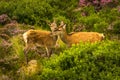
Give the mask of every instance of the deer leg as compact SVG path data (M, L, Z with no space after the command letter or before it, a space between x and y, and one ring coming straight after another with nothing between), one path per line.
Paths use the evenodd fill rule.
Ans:
M38 49L37 47L35 50L36 54L37 52L40 56L41 54L41 53Z
M53 49L50 49L49 53L49 57L50 57L53 51Z
M42 47L36 47L35 52L39 54L41 57L45 57L47 55L42 53L44 53L44 51Z
M50 57L49 51L47 47L45 47L47 56Z
M39 50L37 47L35 51L37 52L35 53L37 53L41 56L43 52L42 51L44 50Z
M27 55L30 49L29 47L25 47L24 50L25 60L28 65L28 60Z

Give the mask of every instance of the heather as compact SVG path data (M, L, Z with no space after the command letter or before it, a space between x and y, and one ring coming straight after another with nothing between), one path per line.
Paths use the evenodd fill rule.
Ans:
M119 80L120 78L120 20L119 22L120 16L120 1L118 0L0 0L0 79L3 80ZM67 33L76 32L81 32L85 31L90 32L97 32L102 33L105 35L105 39L103 41L95 43L83 43L81 42L77 45L71 45L73 46L69 48L60 40L59 39L59 44L60 44L59 48L54 49L51 57L49 58L41 56L33 50L29 51L28 58L29 62L26 66L26 63L24 53L24 48L25 44L23 40L22 34L26 31L30 29L41 29L50 31L50 29L48 23L53 21L54 19L57 21L57 25L59 25L61 20L65 22L66 26ZM38 48L44 53L45 49Z

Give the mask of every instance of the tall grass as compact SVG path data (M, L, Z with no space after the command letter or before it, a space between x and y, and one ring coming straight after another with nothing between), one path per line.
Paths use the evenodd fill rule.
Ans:
M22 39L22 36L20 35L16 36L13 36L11 39L13 51L13 54L19 57L20 60L24 60L24 52L23 54L24 43Z

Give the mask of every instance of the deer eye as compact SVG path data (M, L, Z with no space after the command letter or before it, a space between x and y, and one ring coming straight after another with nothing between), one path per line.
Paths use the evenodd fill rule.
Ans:
M58 28L54 28L54 31L58 31Z

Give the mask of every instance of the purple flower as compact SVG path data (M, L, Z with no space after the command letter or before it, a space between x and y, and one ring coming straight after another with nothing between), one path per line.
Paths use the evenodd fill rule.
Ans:
M98 0L94 0L93 3L94 4L98 4L100 2Z
M84 0L79 0L79 5L81 6L85 6L86 5L86 1Z
M10 19L7 14L4 14L0 15L0 23L4 24L5 23L10 21Z
M120 6L118 6L118 12L120 12Z
M112 2L112 0L101 0L101 4L105 5L106 4Z

